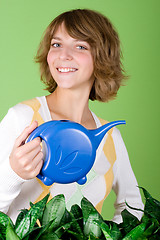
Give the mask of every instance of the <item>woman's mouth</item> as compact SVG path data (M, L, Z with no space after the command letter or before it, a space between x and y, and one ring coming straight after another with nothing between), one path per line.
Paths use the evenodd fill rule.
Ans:
M67 67L59 67L61 68L57 68L57 71L62 73L66 73L73 72L77 71L79 69Z

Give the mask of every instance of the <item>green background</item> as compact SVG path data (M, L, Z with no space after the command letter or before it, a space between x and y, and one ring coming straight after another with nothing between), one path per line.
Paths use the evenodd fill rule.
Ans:
M160 109L159 105L160 101L159 93L160 85L160 60L160 1L158 0L68 0L54 1L56 0L0 0L0 120L4 117L10 107L19 102L38 96L49 94L43 90L43 86L39 79L39 70L33 59L43 32L54 17L64 11L76 8L88 8L99 11L109 17L112 22L118 31L122 44L124 58L123 62L127 73L130 77L125 86L120 89L116 99L108 103L90 102L91 109L99 116L110 121L121 119L125 119L128 125L119 127L129 153L131 164L139 184L147 189L155 198L160 200L160 189L159 185L160 179L159 139L160 127L159 121ZM102 215L107 219L111 219L114 211L113 204L116 198L112 192L106 200L103 208Z

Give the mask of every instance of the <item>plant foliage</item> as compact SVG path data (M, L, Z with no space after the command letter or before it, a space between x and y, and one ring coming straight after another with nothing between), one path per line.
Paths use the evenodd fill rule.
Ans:
M49 194L45 196L42 200L34 204L30 202L30 210L23 209L18 216L15 225L12 221L6 214L0 212L0 240L56 240L60 239L71 240L94 240L98 239L105 240L107 239L112 240L138 240L143 239L156 240L160 239L160 202L155 199L143 188L141 188L145 197L145 210L137 209L135 210L143 211L143 217L140 221L125 209L121 213L123 221L120 225L113 222L104 220L91 203L85 198L82 199L80 208L77 204L72 206L70 212L66 208L64 195L61 194L54 197L47 204ZM130 206L126 203L130 208L135 209Z

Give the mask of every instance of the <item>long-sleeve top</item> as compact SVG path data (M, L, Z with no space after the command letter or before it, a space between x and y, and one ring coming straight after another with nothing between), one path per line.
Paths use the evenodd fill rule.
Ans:
M114 204L115 209L115 213L112 220L118 223L122 222L121 211L125 208L140 219L143 214L139 211L128 209L125 202L126 202L133 207L143 209L143 205L138 187L138 185L129 160L127 151L119 130L115 127L108 131L98 147L94 164L92 168L87 175L87 181L83 186L75 182L68 184L53 183L51 186L46 186L37 178L29 180L24 180L13 171L9 162L9 157L16 139L22 132L26 126L29 126L33 120L37 120L39 125L45 122L52 120L45 96L41 96L18 104L9 109L9 111L0 123L0 203L0 211L7 213L14 222L20 210L24 208L29 208L29 202L36 202L43 198L46 194L50 192L50 198L51 198L58 194L64 194L66 201L66 205L68 209L74 204L80 205L82 197L85 196L95 207L101 213L104 200L106 199L112 189L116 195L116 200ZM107 122L99 118L92 112L92 115L98 128L99 127Z

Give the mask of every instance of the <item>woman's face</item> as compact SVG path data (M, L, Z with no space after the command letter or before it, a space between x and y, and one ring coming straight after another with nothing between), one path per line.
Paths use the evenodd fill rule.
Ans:
M93 63L93 59L90 47L88 43L80 40L72 38L67 32L65 28L63 23L58 29L54 35L51 41L51 45L50 49L48 53L47 60L51 74L54 79L59 87L64 88L82 88L88 86L90 90L94 81L93 70L94 70Z

